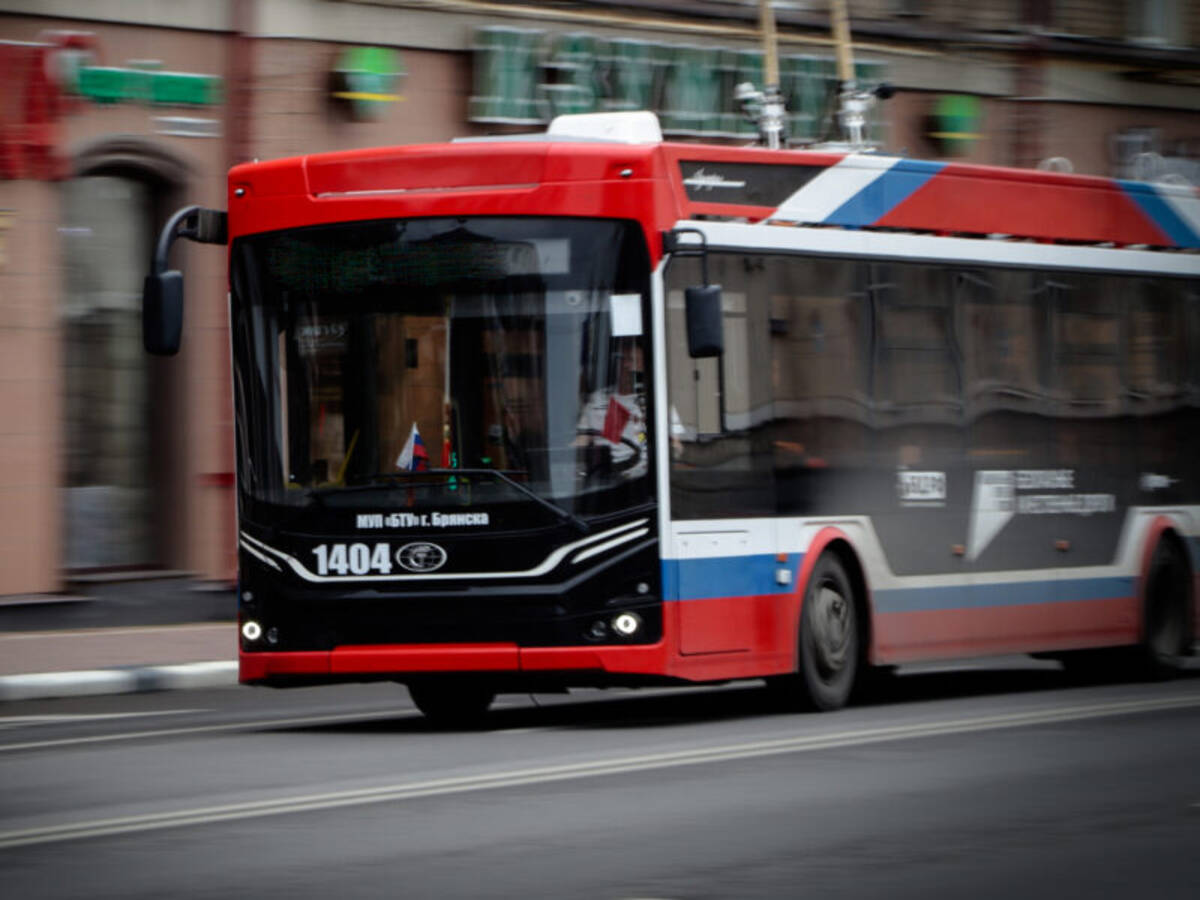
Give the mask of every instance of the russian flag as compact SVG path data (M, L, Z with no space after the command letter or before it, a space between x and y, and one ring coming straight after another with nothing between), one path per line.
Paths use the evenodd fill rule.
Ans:
M631 415L628 409L614 397L610 397L609 404L607 408L601 435L612 444L620 443L625 427Z
M396 467L403 471L423 471L429 469L429 457L424 443L414 422L411 429L410 434L396 461Z

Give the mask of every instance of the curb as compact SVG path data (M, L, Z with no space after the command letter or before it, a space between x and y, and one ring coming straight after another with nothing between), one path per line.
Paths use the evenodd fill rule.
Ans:
M71 697L235 686L238 682L238 663L234 661L212 661L186 664L144 666L78 671L40 673L0 676L0 702Z

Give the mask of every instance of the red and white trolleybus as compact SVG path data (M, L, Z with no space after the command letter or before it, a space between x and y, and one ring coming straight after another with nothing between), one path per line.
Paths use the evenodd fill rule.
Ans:
M498 691L765 678L785 696L825 710L842 706L869 666L997 653L1071 654L1123 646L1149 670L1168 671L1193 647L1200 516L1200 197L1194 188L846 153L666 144L651 113L560 117L545 134L324 154L238 166L228 174L228 212L182 209L163 233L145 299L147 349L170 353L179 344L181 275L164 270L175 237L228 244L240 553L240 680L275 686L374 680L402 681L426 714L446 718L482 714Z

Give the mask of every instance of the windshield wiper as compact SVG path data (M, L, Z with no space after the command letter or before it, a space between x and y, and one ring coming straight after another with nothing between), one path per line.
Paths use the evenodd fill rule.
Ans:
M504 470L488 468L438 468L425 470L431 474L454 475L493 475L552 512L562 520L570 522L576 529L585 534L590 531L590 526L582 519L573 513L563 509L513 478ZM527 474L526 470L509 470L522 474Z
M422 470L410 471L380 472L365 477L369 483L343 487L339 491L361 491L373 489L381 482L406 483L415 476L428 475L437 475L494 476L553 513L562 520L568 522L583 534L590 533L590 525L576 514L561 508L510 476L509 472L517 474L529 474L524 470L504 470L489 468L431 468Z

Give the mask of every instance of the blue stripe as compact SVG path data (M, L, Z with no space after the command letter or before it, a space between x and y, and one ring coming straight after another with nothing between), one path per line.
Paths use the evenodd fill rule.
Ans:
M1188 224L1151 186L1140 182L1118 181L1119 185L1149 218L1165 233L1176 246L1196 248L1200 246L1200 236Z
M662 560L663 594L665 600L684 600L789 594L795 590L794 582L803 554L788 554L786 563L779 563L774 554L715 558ZM793 584L781 585L776 580L777 570L785 567L791 571Z
M1134 596L1135 579L1131 577L1054 580L901 589L876 591L873 596L876 613L896 613L974 609L1122 598Z
M824 220L826 223L847 226L867 226L875 224L898 205L906 200L930 179L945 167L945 163L911 160L900 160L844 203Z
M875 610L878 614L976 609L1125 598L1135 595L1136 578L1124 576L1094 578L1048 578L1035 581L1009 582L879 590L871 595ZM792 594L805 554L787 554L787 563L779 563L774 554L696 559L662 559L663 598L668 601ZM780 586L776 579L777 570L785 567L792 573L792 583Z

